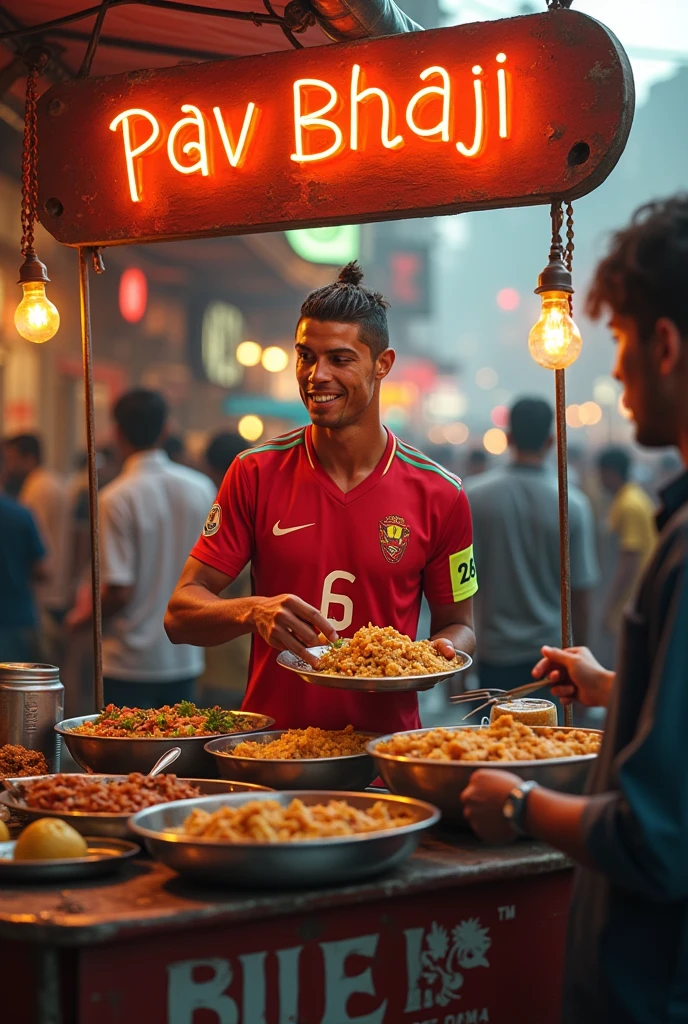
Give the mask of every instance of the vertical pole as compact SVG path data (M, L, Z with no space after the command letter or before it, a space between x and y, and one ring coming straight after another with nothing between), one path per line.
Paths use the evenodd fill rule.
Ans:
M102 615L100 595L100 557L96 450L91 327L89 275L88 265L89 251L83 247L78 247L79 267L81 331L87 443L91 568L93 617L94 693L95 712L99 712L103 706L102 636Z
M556 409L556 426L558 481L560 559L561 603L561 625L562 647L566 648L572 646L569 525L567 451L566 403L565 384L565 370L555 370ZM573 708L569 705L564 708L564 725L569 726L573 725Z

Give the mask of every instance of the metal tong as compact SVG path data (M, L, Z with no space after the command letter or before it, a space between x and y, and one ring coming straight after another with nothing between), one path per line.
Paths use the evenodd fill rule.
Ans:
M508 691L492 688L480 689L472 691L468 691L450 698L450 703L455 704L467 703L485 698L484 702L478 707L469 712L462 720L463 721L492 705L505 701L510 701L526 695L548 686L554 685L552 681L546 678L541 680L514 688Z

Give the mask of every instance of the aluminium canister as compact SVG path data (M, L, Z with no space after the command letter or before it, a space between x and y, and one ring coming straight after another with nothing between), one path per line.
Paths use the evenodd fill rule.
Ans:
M64 689L59 677L59 670L56 666L44 664L0 662L0 746L9 743L23 746L31 750L40 751L45 755L50 773L58 772L60 768L61 737L54 731L54 727L63 717Z

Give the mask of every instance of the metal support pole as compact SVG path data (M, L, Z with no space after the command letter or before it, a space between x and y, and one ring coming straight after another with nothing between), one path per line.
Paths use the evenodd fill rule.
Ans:
M572 646L569 523L567 455L566 399L565 388L565 370L555 370L557 460L558 474L559 528L560 550L561 632L563 649ZM564 707L564 725L573 726L573 711L571 705Z
M102 633L102 614L100 594L100 557L96 450L91 327L89 275L88 263L90 251L79 246L79 271L81 328L88 464L91 570L93 616L94 696L95 711L99 712L103 706Z

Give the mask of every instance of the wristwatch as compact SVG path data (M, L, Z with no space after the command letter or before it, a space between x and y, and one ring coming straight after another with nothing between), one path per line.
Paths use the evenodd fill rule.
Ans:
M527 781L518 786L513 788L507 796L502 808L503 815L517 835L522 836L528 835L525 826L525 814L528 794L534 789L538 787L538 783L534 781Z

